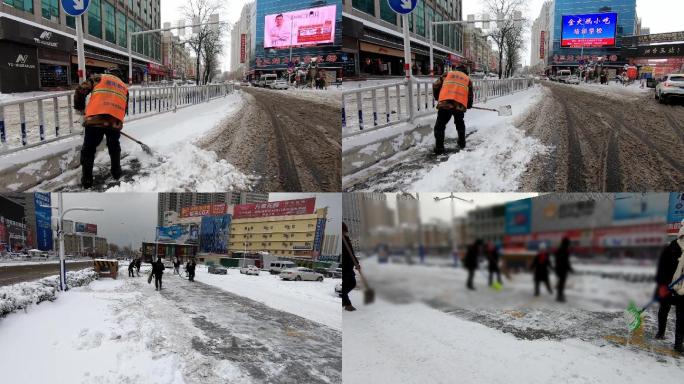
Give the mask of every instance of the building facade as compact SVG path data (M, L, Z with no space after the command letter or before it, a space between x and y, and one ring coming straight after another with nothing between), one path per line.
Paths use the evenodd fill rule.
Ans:
M553 31L553 23L554 1L546 1L543 5L538 17L534 21L531 28L531 37L530 68L533 73L544 73L549 62L551 35Z
M345 76L404 76L404 58L402 18L392 11L387 2L382 0L343 0L343 4ZM429 75L429 35L430 21L451 21L462 20L462 0L426 0L419 1L408 19L411 43L412 74L417 75ZM462 39L463 31L461 25L433 26L433 48L435 72L439 74L450 64L463 59Z
M550 36L551 46L551 69L554 73L561 69L570 69L576 71L581 64L580 60L586 63L601 62L603 67L613 72L618 71L628 63L622 52L622 37L634 35L637 29L638 19L636 11L636 0L613 0L609 2L602 0L588 0L580 2L573 0L554 0L552 36ZM563 26L563 16L569 16L593 14L603 14L606 13L617 13L615 33L615 45L600 48L582 47L561 47L561 34ZM575 25L573 26L565 26L565 28L578 28L582 37L590 36L592 27L587 26L586 28Z
M502 244L506 234L505 229L505 205L501 204L487 207L478 208L468 212L466 234L466 243L462 245L472 244L475 240L479 239L485 242L493 242L497 244Z
M322 250L321 253L322 256L339 256L340 254L341 245L340 240L340 236L335 234L326 234L324 237Z
M248 192L230 192L208 193L200 193L184 192L180 193L170 192L158 193L158 202L157 225L162 226L167 225L169 213L175 213L177 217L180 215L182 208L186 208L205 204L226 203L232 205L262 202L268 201L268 194L264 193Z
M471 73L476 72L481 72L485 73L494 72L497 67L495 63L498 58L492 63L492 59L494 51L491 43L484 32L473 24L466 24L464 28L463 41L463 53L465 57L465 63ZM469 15L469 20L473 15Z
M108 243L106 238L95 236L97 235L82 233L72 233L64 235L64 244L65 254L69 256L88 257L102 257L108 255ZM59 253L59 243L56 243L55 250Z
M0 92L17 92L70 87L78 81L75 35L75 18L65 14L58 1L36 0L5 0L0 5L0 49L4 57L0 63ZM86 65L86 75L103 72L107 68L117 66L126 71L128 65L127 42L127 32L160 28L160 0L121 1L91 0L87 12L83 17L84 42ZM161 62L161 34L149 34L132 39L133 61L133 82L141 82L147 75L150 80L158 79Z
M171 31L164 31L162 34L162 64L168 72L167 77L170 79L180 79L185 80L194 77L194 60L191 59L190 53L185 45L178 36L174 35ZM165 28L170 27L170 23L165 23Z
M250 61L253 56L254 48L256 44L254 37L256 33L256 3L252 2L243 6L240 19L236 22L231 31L231 60L230 69L234 74L236 79L241 79L246 78L249 73L250 67Z

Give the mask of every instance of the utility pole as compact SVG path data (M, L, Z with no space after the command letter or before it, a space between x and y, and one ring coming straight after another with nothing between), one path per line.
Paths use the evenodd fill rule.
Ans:
M454 232L455 210L454 204L456 199L457 200L471 204L475 202L472 200L468 200L455 196L453 192L452 193L448 196L440 198L441 197L435 197L433 201L437 202L449 199L451 203L451 221L449 227L449 234L451 250L452 254L456 250L455 237L453 233Z

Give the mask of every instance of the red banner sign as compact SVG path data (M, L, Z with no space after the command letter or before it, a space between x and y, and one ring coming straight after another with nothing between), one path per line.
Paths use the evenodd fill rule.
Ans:
M307 199L303 199L258 203L235 205L234 210L233 219L264 217L276 216L297 215L310 214L314 212L315 204L315 198L309 198Z
M86 233L97 234L97 225L95 224L86 223L85 227L85 231Z
M541 31L540 42L540 59L544 59L545 57L545 31Z
M218 203L216 204L207 204L188 207L181 208L180 218L210 216L222 215L226 213L227 209L227 203Z
M245 63L246 55L246 34L241 34L240 49L240 63Z

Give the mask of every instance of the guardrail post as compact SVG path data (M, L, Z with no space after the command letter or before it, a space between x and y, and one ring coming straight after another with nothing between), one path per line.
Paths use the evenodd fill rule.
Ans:
M342 127L343 129L346 128L346 114L345 101L345 97L344 93L341 97L341 103L342 121Z
M69 95L67 98L68 110L69 134L73 132L73 116L72 99L73 95Z
M389 123L390 121L390 114L389 91L389 87L386 87L384 88L385 104L386 122Z
M407 81L407 95L408 103L409 121L413 122L415 117L415 101L413 98L413 93L414 95L413 88L413 77L409 77Z
M363 118L362 101L362 97L361 93L363 92L358 92L357 94L356 92L358 116L359 124L359 129L363 131Z
M172 94L173 100L172 98L173 108L173 112L175 113L177 111L178 97L179 88L175 82L172 90Z
M395 86L395 90L396 94L398 121L399 119L400 121L402 112L401 101L401 97L400 84L396 84Z
M59 113L58 108L59 110L59 105L58 98L54 96L53 101L53 108L55 127L55 136L58 137L59 135Z
M37 101L38 107L39 130L39 134L40 140L41 142L45 140L44 114L43 101L42 99Z
M24 103L20 103L19 105L20 115L20 119L21 137L22 145L25 146L27 145L27 136L26 127L25 112L25 108Z
M6 133L4 115L4 106L0 106L0 143L5 144L6 142Z
M377 118L377 106L376 95L376 91L374 88L371 92L372 103L373 117L373 125L376 126L378 125Z

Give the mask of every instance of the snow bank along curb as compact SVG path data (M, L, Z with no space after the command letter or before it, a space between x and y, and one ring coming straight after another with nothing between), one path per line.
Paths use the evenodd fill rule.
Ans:
M433 128L429 123L422 123L418 122L414 130L401 131L374 141L368 144L353 148L343 153L342 171L343 175L350 175L367 168L381 161L389 158L400 152L408 149L422 142L424 138L432 134Z
M26 163L19 163L4 169L0 170L0 185L5 185L4 189L21 192L36 186L42 182L56 177L68 170L76 168L80 166L80 159L79 155L82 145L78 144L77 146L55 153L51 153Z
M37 281L20 283L3 287L0 287L0 319L8 314L21 309L27 310L28 306L35 304L39 304L44 301L53 301L57 299L57 293L59 285L59 276L55 275L41 279ZM98 277L92 268L88 268L83 270L67 272L67 286L72 287L77 287L87 285Z

